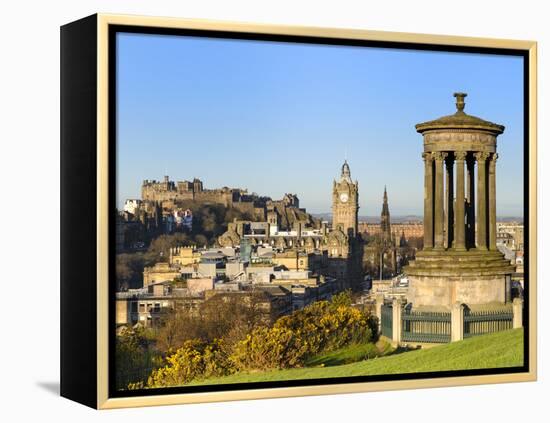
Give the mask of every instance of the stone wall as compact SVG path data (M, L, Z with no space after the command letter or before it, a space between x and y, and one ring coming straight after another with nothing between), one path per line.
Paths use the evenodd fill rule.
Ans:
M409 301L414 305L431 306L445 306L449 307L456 302L468 304L505 303L507 298L507 285L505 276L492 275L494 276L460 277L461 276L436 278L428 276L415 276L411 283L407 297Z
M115 320L117 325L126 325L130 323L128 306L128 302L126 299L118 300L117 298L116 303L116 315Z
M151 267L145 267L143 274L143 287L147 286L152 283L167 281L170 281L179 276L180 276L180 272L178 268L172 267L167 263L157 263Z
M196 295L204 293L205 291L214 289L214 280L211 278L193 278L187 280L187 287L191 295Z

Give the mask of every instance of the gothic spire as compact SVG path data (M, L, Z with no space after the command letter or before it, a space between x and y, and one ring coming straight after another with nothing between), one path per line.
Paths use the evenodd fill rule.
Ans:
M381 218L381 231L382 239L388 242L391 242L391 230L390 215L388 203L387 191L385 186L384 190L383 203Z
M389 212L388 199L386 187L385 185L384 190L383 201L382 216L389 216Z

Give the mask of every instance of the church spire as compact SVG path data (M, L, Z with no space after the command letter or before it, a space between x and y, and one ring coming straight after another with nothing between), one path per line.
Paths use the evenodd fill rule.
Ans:
M387 241L391 241L391 229L390 216L386 186L384 187L383 204L381 215L381 234L383 239Z
M386 187L385 185L384 190L383 201L382 216L388 216L389 219L389 212L388 199Z

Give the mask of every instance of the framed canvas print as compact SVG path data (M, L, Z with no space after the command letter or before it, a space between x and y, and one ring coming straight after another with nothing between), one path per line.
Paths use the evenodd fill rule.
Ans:
M61 395L91 407L107 408L536 380L536 42L522 41L110 15L94 15L61 27Z

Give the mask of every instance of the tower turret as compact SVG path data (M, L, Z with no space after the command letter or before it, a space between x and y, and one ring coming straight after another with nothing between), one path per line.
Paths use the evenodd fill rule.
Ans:
M333 220L333 229L339 228L347 235L353 237L357 235L358 221L358 182L351 179L351 173L349 165L346 160L342 166L340 179L333 182L333 204L332 208Z

